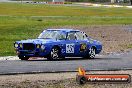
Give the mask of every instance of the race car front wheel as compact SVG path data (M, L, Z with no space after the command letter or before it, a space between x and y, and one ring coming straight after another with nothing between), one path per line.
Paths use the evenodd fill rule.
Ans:
M91 47L89 50L89 58L92 58L90 59L95 58L95 56L96 52L95 54L96 51L94 47Z
M27 56L19 56L18 55L19 59L24 60L28 60L30 58Z
M51 60L55 60L59 59L59 49L57 47L53 47L48 58L46 59Z

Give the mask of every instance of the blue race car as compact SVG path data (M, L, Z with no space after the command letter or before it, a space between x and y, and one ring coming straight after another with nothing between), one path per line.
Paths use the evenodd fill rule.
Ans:
M23 60L27 60L31 57L44 57L48 59L49 60L53 60L68 57L78 57L91 58L95 58L95 54L99 54L100 53L102 49L102 45L99 41L95 40L94 40L86 35L87 34L79 30L67 29L47 29L42 32L37 39L32 39L17 41L14 44L15 49L19 58L19 59Z

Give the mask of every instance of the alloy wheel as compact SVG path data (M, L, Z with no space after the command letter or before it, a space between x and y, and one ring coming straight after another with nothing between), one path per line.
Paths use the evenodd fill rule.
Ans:
M94 58L95 56L95 49L93 47L89 49L89 56L90 58Z

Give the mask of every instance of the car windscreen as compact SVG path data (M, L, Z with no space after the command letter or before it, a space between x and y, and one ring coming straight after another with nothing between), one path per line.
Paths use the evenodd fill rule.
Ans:
M45 31L41 33L38 38L45 39L56 39L61 40L66 38L66 34L59 31Z

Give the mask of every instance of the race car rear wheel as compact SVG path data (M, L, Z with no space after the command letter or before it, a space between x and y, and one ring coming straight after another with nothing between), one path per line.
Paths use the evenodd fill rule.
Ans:
M60 52L58 47L53 47L49 55L50 56L46 58L49 60L55 60L59 59L59 52Z
M89 58L93 59L94 57L95 59L96 49L93 47L91 47L89 50Z
M30 58L27 56L19 56L18 55L19 59L24 60L28 60Z

